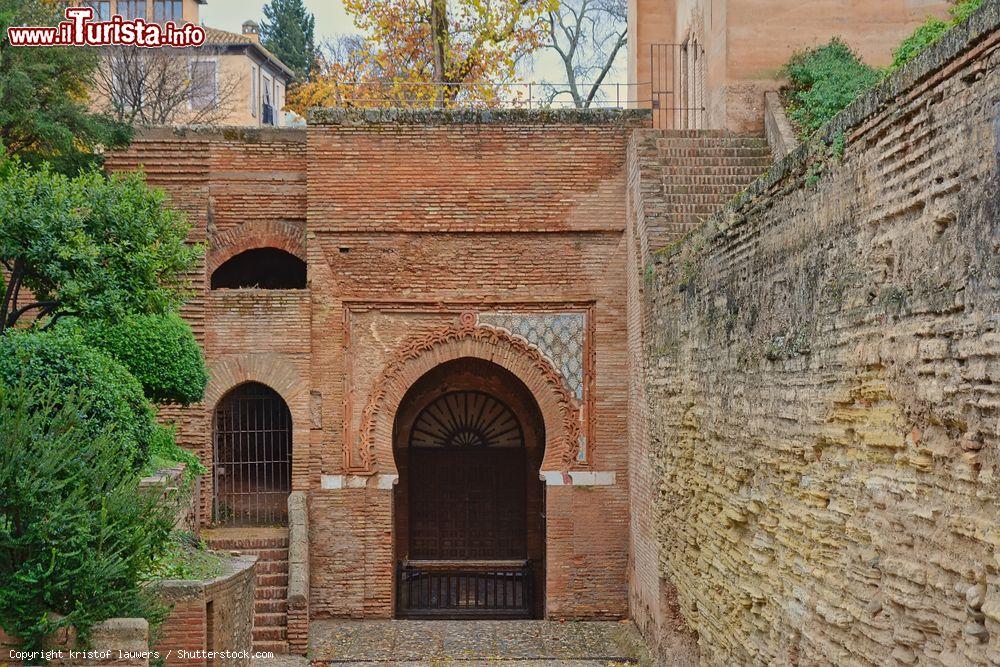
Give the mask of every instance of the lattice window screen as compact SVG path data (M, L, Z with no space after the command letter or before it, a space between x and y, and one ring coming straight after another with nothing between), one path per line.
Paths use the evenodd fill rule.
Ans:
M480 313L479 318L480 323L502 328L525 339L536 347L551 360L561 375L569 391L585 406L586 367L585 358L585 344L587 327L586 314L581 312L542 313L508 312L499 311L491 313ZM586 460L586 440L580 443L580 461ZM585 425L588 417L584 408L581 413Z

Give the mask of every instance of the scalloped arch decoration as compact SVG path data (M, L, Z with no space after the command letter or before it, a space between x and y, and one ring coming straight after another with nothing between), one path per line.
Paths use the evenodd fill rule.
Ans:
M524 339L499 328L478 324L475 313L463 313L457 325L450 325L424 335L413 337L398 348L374 384L361 417L358 446L361 468L368 473L396 473L392 447L392 438L395 415L406 392L423 375L440 364L464 357L474 357L495 363L518 377L530 390L542 414L545 427L545 453L541 467L543 471L568 471L579 451L581 430L581 410L556 368L539 350Z

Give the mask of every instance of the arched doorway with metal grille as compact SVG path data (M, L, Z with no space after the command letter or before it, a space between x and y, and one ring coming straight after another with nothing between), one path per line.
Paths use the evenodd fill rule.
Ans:
M544 431L541 414L528 388L510 372L482 359L466 358L440 365L415 383L399 406L395 430L395 457L400 476L395 492L396 612L402 618L532 618L541 614L544 578L544 490L538 474L544 447Z
M213 524L220 526L258 526L283 525L287 523L287 500L291 489L292 421L288 405L277 392L262 383L248 382L231 389L219 402L213 415Z

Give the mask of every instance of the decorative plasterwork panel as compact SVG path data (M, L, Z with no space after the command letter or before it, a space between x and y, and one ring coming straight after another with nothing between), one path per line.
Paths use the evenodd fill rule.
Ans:
M580 402L584 401L586 373L585 355L586 335L586 315L581 312L537 313L508 311L504 312L480 313L478 322L504 329L523 338L536 347L549 359L560 373L566 386Z

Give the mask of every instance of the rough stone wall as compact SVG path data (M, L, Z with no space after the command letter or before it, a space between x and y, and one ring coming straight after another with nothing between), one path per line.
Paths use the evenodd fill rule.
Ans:
M628 147L627 318L629 361L629 413L630 537L629 602L631 616L659 653L669 653L674 661L693 661L698 649L678 609L675 588L659 573L659 545L654 534L654 493L656 486L649 460L650 450L645 376L646 366L643 344L646 334L645 275L651 253L682 238L762 172L768 162L766 149L760 137L732 135L721 131L679 131L639 130L633 133Z
M1000 177L1000 30L1000 3L988 2L973 20L835 120L821 144L799 150L684 242L658 255L645 285L648 313L646 360L654 527L659 541L659 573L676 588L681 614L698 636L702 663L718 665L1000 665L1000 535L997 506L1000 489L1000 407L996 388L1000 373ZM847 147L841 157L835 147L843 136Z

